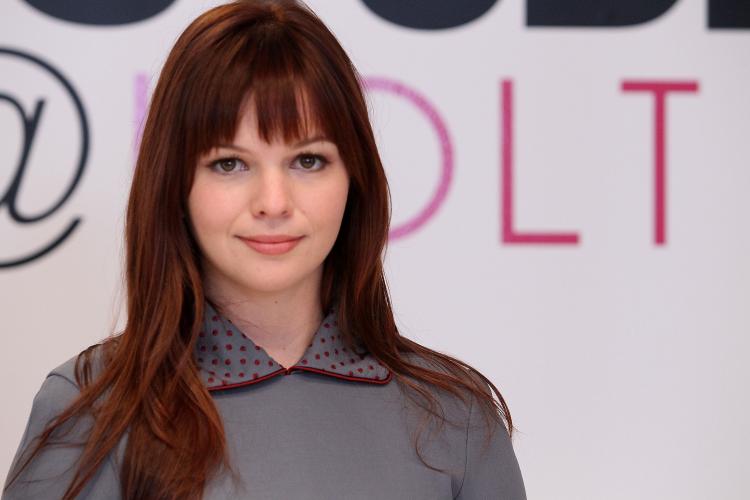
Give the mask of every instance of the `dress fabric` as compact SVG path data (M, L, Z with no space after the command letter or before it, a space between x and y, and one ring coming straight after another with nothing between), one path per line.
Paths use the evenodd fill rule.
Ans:
M204 383L211 394L224 424L230 460L239 475L221 474L207 484L203 498L207 500L249 499L254 500L278 499L433 500L450 499L473 500L525 500L526 496L520 468L503 423L496 424L488 444L484 419L473 397L467 405L449 393L435 392L447 418L443 427L426 426L418 440L420 453L428 464L443 471L432 470L419 460L413 441L424 414L404 393L390 371L355 341L349 348L336 322L335 306L328 311L301 360L292 367L284 368L206 302L204 322L194 353ZM1 500L32 499L59 499L73 477L75 460L80 455L81 447L45 447ZM35 397L27 426L14 460L14 465L29 442L74 399L79 390L74 378L75 356L50 372ZM78 498L111 500L120 498L119 470L126 442L125 435ZM92 422L84 417L73 423L65 442L82 442Z

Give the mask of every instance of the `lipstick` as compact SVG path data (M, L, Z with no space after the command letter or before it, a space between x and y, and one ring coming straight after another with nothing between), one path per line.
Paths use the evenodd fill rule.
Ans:
M260 253L268 255L278 255L286 253L293 249L303 237L296 237L289 235L258 235L246 238L241 236L240 239L250 247Z

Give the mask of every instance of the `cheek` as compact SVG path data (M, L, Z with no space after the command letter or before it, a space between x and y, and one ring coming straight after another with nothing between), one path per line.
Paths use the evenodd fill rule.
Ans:
M330 186L322 196L317 197L313 202L315 205L313 209L317 216L317 222L321 228L331 233L330 236L334 238L338 232L346 204L348 191L348 182L345 178Z
M216 186L209 183L196 181L190 193L188 203L191 221L198 238L204 241L206 235L228 231L237 209L232 198Z
M340 221L343 215L343 210L345 203L345 192L343 196L339 189L332 186L327 186L313 190L303 190L296 196L296 206L302 217L309 225L317 245L321 247L332 243L338 232Z

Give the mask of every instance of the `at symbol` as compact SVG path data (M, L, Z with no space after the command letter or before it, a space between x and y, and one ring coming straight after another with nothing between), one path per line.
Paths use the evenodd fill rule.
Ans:
M61 73L47 63L31 55L12 49L0 47L0 56L5 55L19 58L40 67L52 76L65 90L70 97L75 107L81 131L80 152L75 173L62 196L47 209L37 214L24 214L19 211L17 205L23 179L30 153L44 108L45 99L38 99L32 112L27 114L17 100L11 95L0 92L0 100L9 103L21 120L23 132L23 141L18 163L8 188L0 198L0 211L4 205L8 207L8 212L12 220L20 224L32 224L45 219L53 214L66 203L74 191L82 176L87 159L89 146L89 130L82 104L75 91ZM57 237L41 248L32 251L28 254L11 260L0 261L0 268L4 268L22 265L41 257L50 252L68 238L82 220L77 216Z

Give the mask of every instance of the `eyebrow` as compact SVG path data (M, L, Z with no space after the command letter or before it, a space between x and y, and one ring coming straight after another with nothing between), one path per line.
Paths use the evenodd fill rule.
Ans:
M333 142L325 136L321 135L317 135L300 141L292 146L293 150L302 147L303 147L309 144L322 141ZM216 148L226 148L233 149L245 152L250 154L250 151L240 146L233 144L219 144Z

